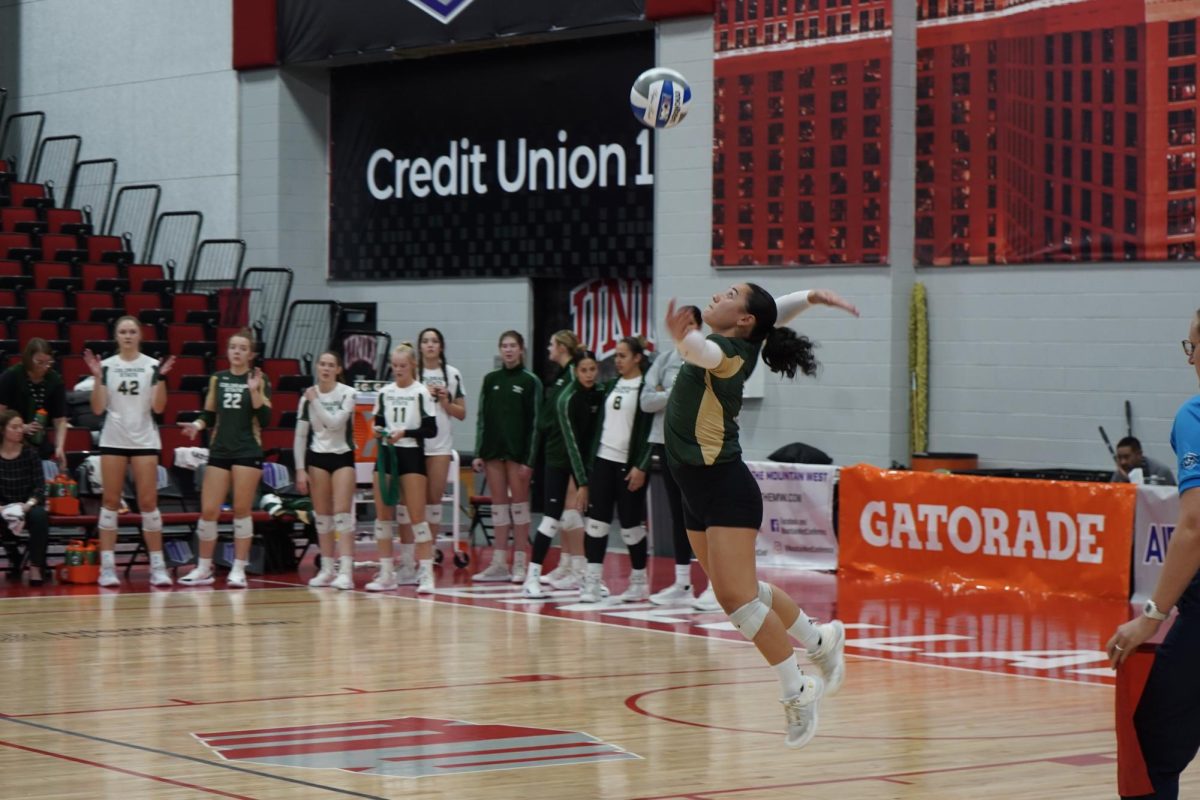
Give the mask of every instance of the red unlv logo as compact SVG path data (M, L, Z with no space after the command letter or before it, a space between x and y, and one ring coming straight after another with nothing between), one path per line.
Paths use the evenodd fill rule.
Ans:
M650 341L652 337L651 314L651 281L647 279L598 279L573 287L569 296L571 318L574 331L584 345L595 352L598 359L602 360L613 354L619 339L630 336L641 336ZM647 349L654 350L652 343Z

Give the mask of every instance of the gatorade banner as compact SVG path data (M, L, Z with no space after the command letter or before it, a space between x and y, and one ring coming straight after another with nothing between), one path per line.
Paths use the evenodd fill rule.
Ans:
M1136 489L1132 485L1008 479L879 470L866 464L842 469L840 476L840 539L843 568L884 578L910 578L938 583L944 588L960 586L1041 594L1074 594L1097 598L1127 599Z
M763 520L756 539L757 563L762 566L783 567L816 570L836 570L838 563L838 545L834 530L833 503L833 487L837 477L837 467L769 462L746 462L759 484L763 498Z
M1179 513L1179 496L1177 487L1141 485L1137 487L1133 556L1133 601L1142 603L1149 598L1161 573L1168 545L1175 528Z

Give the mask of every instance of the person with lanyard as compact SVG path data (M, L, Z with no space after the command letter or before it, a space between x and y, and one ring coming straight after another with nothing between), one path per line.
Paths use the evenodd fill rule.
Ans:
M475 472L484 472L492 504L491 509L494 540L492 559L488 567L472 577L474 581L524 583L531 516L529 499L531 479L538 446L538 430L542 393L542 382L524 366L525 347L523 335L510 329L501 334L499 344L502 367L485 376L479 398L480 407L477 416L476 457L473 462ZM510 573L507 558L510 532L513 536L514 555Z
M45 505L45 482L41 461L34 448L26 442L26 426L20 414L13 408L0 412L0 524L5 534L5 547L10 564L9 573L10 577L19 579L21 558L14 538L24 530L28 536L27 556L29 564L29 585L42 586L48 574L46 559L49 531L49 518Z
M1112 669L1119 669L1138 647L1156 634L1175 609L1174 620L1158 648L1131 721L1145 768L1144 774L1154 791L1148 794L1121 794L1125 798L1153 798L1157 800L1175 800L1179 795L1179 777L1200 749L1200 696L1196 679L1200 671L1200 491L1193 491L1200 486L1200 393L1184 402L1175 415L1170 440L1178 465L1179 514L1156 586L1137 617L1120 625L1105 645ZM1192 316L1182 350L1200 382L1200 309Z
M539 418L539 436L543 444L544 473L542 482L544 486L544 512L533 542L530 568L522 588L525 597L535 599L549 597L540 585L563 579L571 570L570 559L574 552L566 531L582 528L582 519L574 509L566 510L573 483L572 466L558 411L558 401L572 389L575 360L580 352L579 340L571 330L560 330L552 335L547 350L548 358L555 367L553 378L546 384L542 404L543 412ZM564 531L560 558L555 571L542 575L542 568L554 537L560 530ZM581 483L586 487L586 475Z
M651 451L648 440L652 417L641 410L639 396L644 382L643 371L645 367L644 345L639 338L628 337L618 341L614 359L619 376L605 387L590 454L589 477L587 491L587 512L585 546L587 566L579 601L587 603L598 602L607 594L602 579L603 568L615 504L622 538L628 549L631 571L627 588L617 599L623 602L644 602L649 596L647 575L648 549L645 521L645 489Z
M844 678L844 627L839 621L817 625L778 587L756 579L755 544L763 513L761 490L742 458L738 424L744 385L761 356L768 369L791 378L799 371L812 377L817 370L812 341L783 326L810 305L826 305L859 315L855 307L835 293L825 290L796 292L777 299L755 284L741 283L715 295L701 316L713 332L706 338L696 327L692 313L670 301L665 325L684 360L668 400L664 432L669 467L681 491L686 528L692 547L709 579L719 603L739 632L754 644L778 676L786 722L786 745L799 748L807 744L816 733L820 698L836 693ZM804 675L798 664L789 635L799 641L822 677Z
M663 431L666 405L677 375L684 362L677 349L672 347L656 358L647 371L640 401L642 411L654 414L649 440L661 466L661 473L671 519L672 539L675 568L675 580L673 584L650 596L649 601L656 605L674 605L688 603L697 611L719 611L720 606L715 597L711 583L699 597L693 597L691 573L693 554L684 523L682 497L667 465ZM699 330L702 325L701 311L696 305L683 307L692 315L689 330Z
M354 424L356 391L340 381L342 366L339 354L326 350L318 357L316 365L317 383L306 390L300 402L293 447L295 462L297 491L311 497L320 549L320 570L307 584L313 587L331 586L342 591L354 588L355 523L353 505L356 484Z
M102 495L98 522L101 567L97 583L104 587L120 586L115 563L118 517L127 472L132 472L142 524L142 534L149 554L151 586L169 587L173 582L167 570L162 550L162 517L158 507L158 469L161 441L153 415L162 413L167 404L167 385L164 378L174 365L174 356L161 362L140 352L142 334L140 322L133 316L122 316L115 322L114 331L118 353L103 360L87 349L82 358L94 379L90 399L92 413L105 417L99 440Z
M211 376L202 413L196 421L180 423L186 436L194 440L205 430L209 430L209 457L205 467L201 492L201 520L196 524L199 549L197 566L178 580L183 585L209 585L213 583L213 558L218 536L218 521L222 507L232 488L234 560L226 579L228 588L245 588L247 584L245 570L249 560L253 530L252 509L262 475L263 453L261 431L269 422L271 409L269 381L259 368L253 366L256 346L253 331L243 328L229 337L226 351L229 367Z
M34 337L27 342L20 361L0 374L0 411L11 409L17 411L24 421L26 441L33 446L39 457L44 460L54 460L62 471L67 467L65 446L68 424L66 402L66 390L61 375L52 368L54 363L53 352L47 340ZM53 437L47 435L46 426L52 422L54 429Z
M426 594L435 592L433 569L433 537L426 515L427 480L424 442L437 434L434 402L427 388L416 379L417 357L410 343L402 343L393 350L390 361L395 381L379 390L374 408L375 432L380 441L374 484L374 491L378 524L376 530L380 567L378 576L364 587L373 592L394 590L399 585L394 570L393 545L396 507L404 503L410 517L418 562L417 593Z

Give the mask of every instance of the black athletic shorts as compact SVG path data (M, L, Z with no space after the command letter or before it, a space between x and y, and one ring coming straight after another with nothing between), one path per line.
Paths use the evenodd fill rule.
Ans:
M229 470L236 466L248 467L261 470L263 466L263 457L248 457L232 458L210 457L206 466Z
M342 454L323 453L317 453L310 450L306 452L306 466L318 468L330 473L346 467L355 468L355 454L352 450Z
M596 458L589 481L587 518L611 525L615 504L618 522L622 528L632 528L642 524L645 519L645 498L648 481L636 491L630 493L626 480L629 470L628 466L600 458Z
M117 456L131 458L135 457L152 456L157 457L161 454L159 450L151 449L136 449L128 448L100 447L99 450L101 455Z
M422 447L392 447L396 455L398 464L397 475L415 474L427 475L426 462L424 451ZM375 472L379 471L377 460Z
M737 460L709 466L683 465L670 460L669 468L682 494L685 527L691 531L704 531L711 527L758 529L762 523L763 509L761 489L743 461Z
M544 516L557 520L561 519L572 474L571 470L546 465L543 472L544 490Z

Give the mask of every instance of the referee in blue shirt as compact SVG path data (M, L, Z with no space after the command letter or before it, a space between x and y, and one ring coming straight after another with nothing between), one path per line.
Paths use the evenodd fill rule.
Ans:
M1139 617L1120 626L1105 647L1113 667L1120 665L1139 645L1154 635L1174 607L1180 612L1158 649L1134 716L1134 726L1154 793L1136 797L1175 800L1178 796L1179 776L1195 756L1200 745L1200 545L1200 491L1191 491L1200 486L1200 394L1186 401L1176 414L1170 441L1178 460L1179 517L1157 585ZM1188 339L1182 342L1188 361L1200 379L1197 349L1200 345L1200 310L1189 326Z

